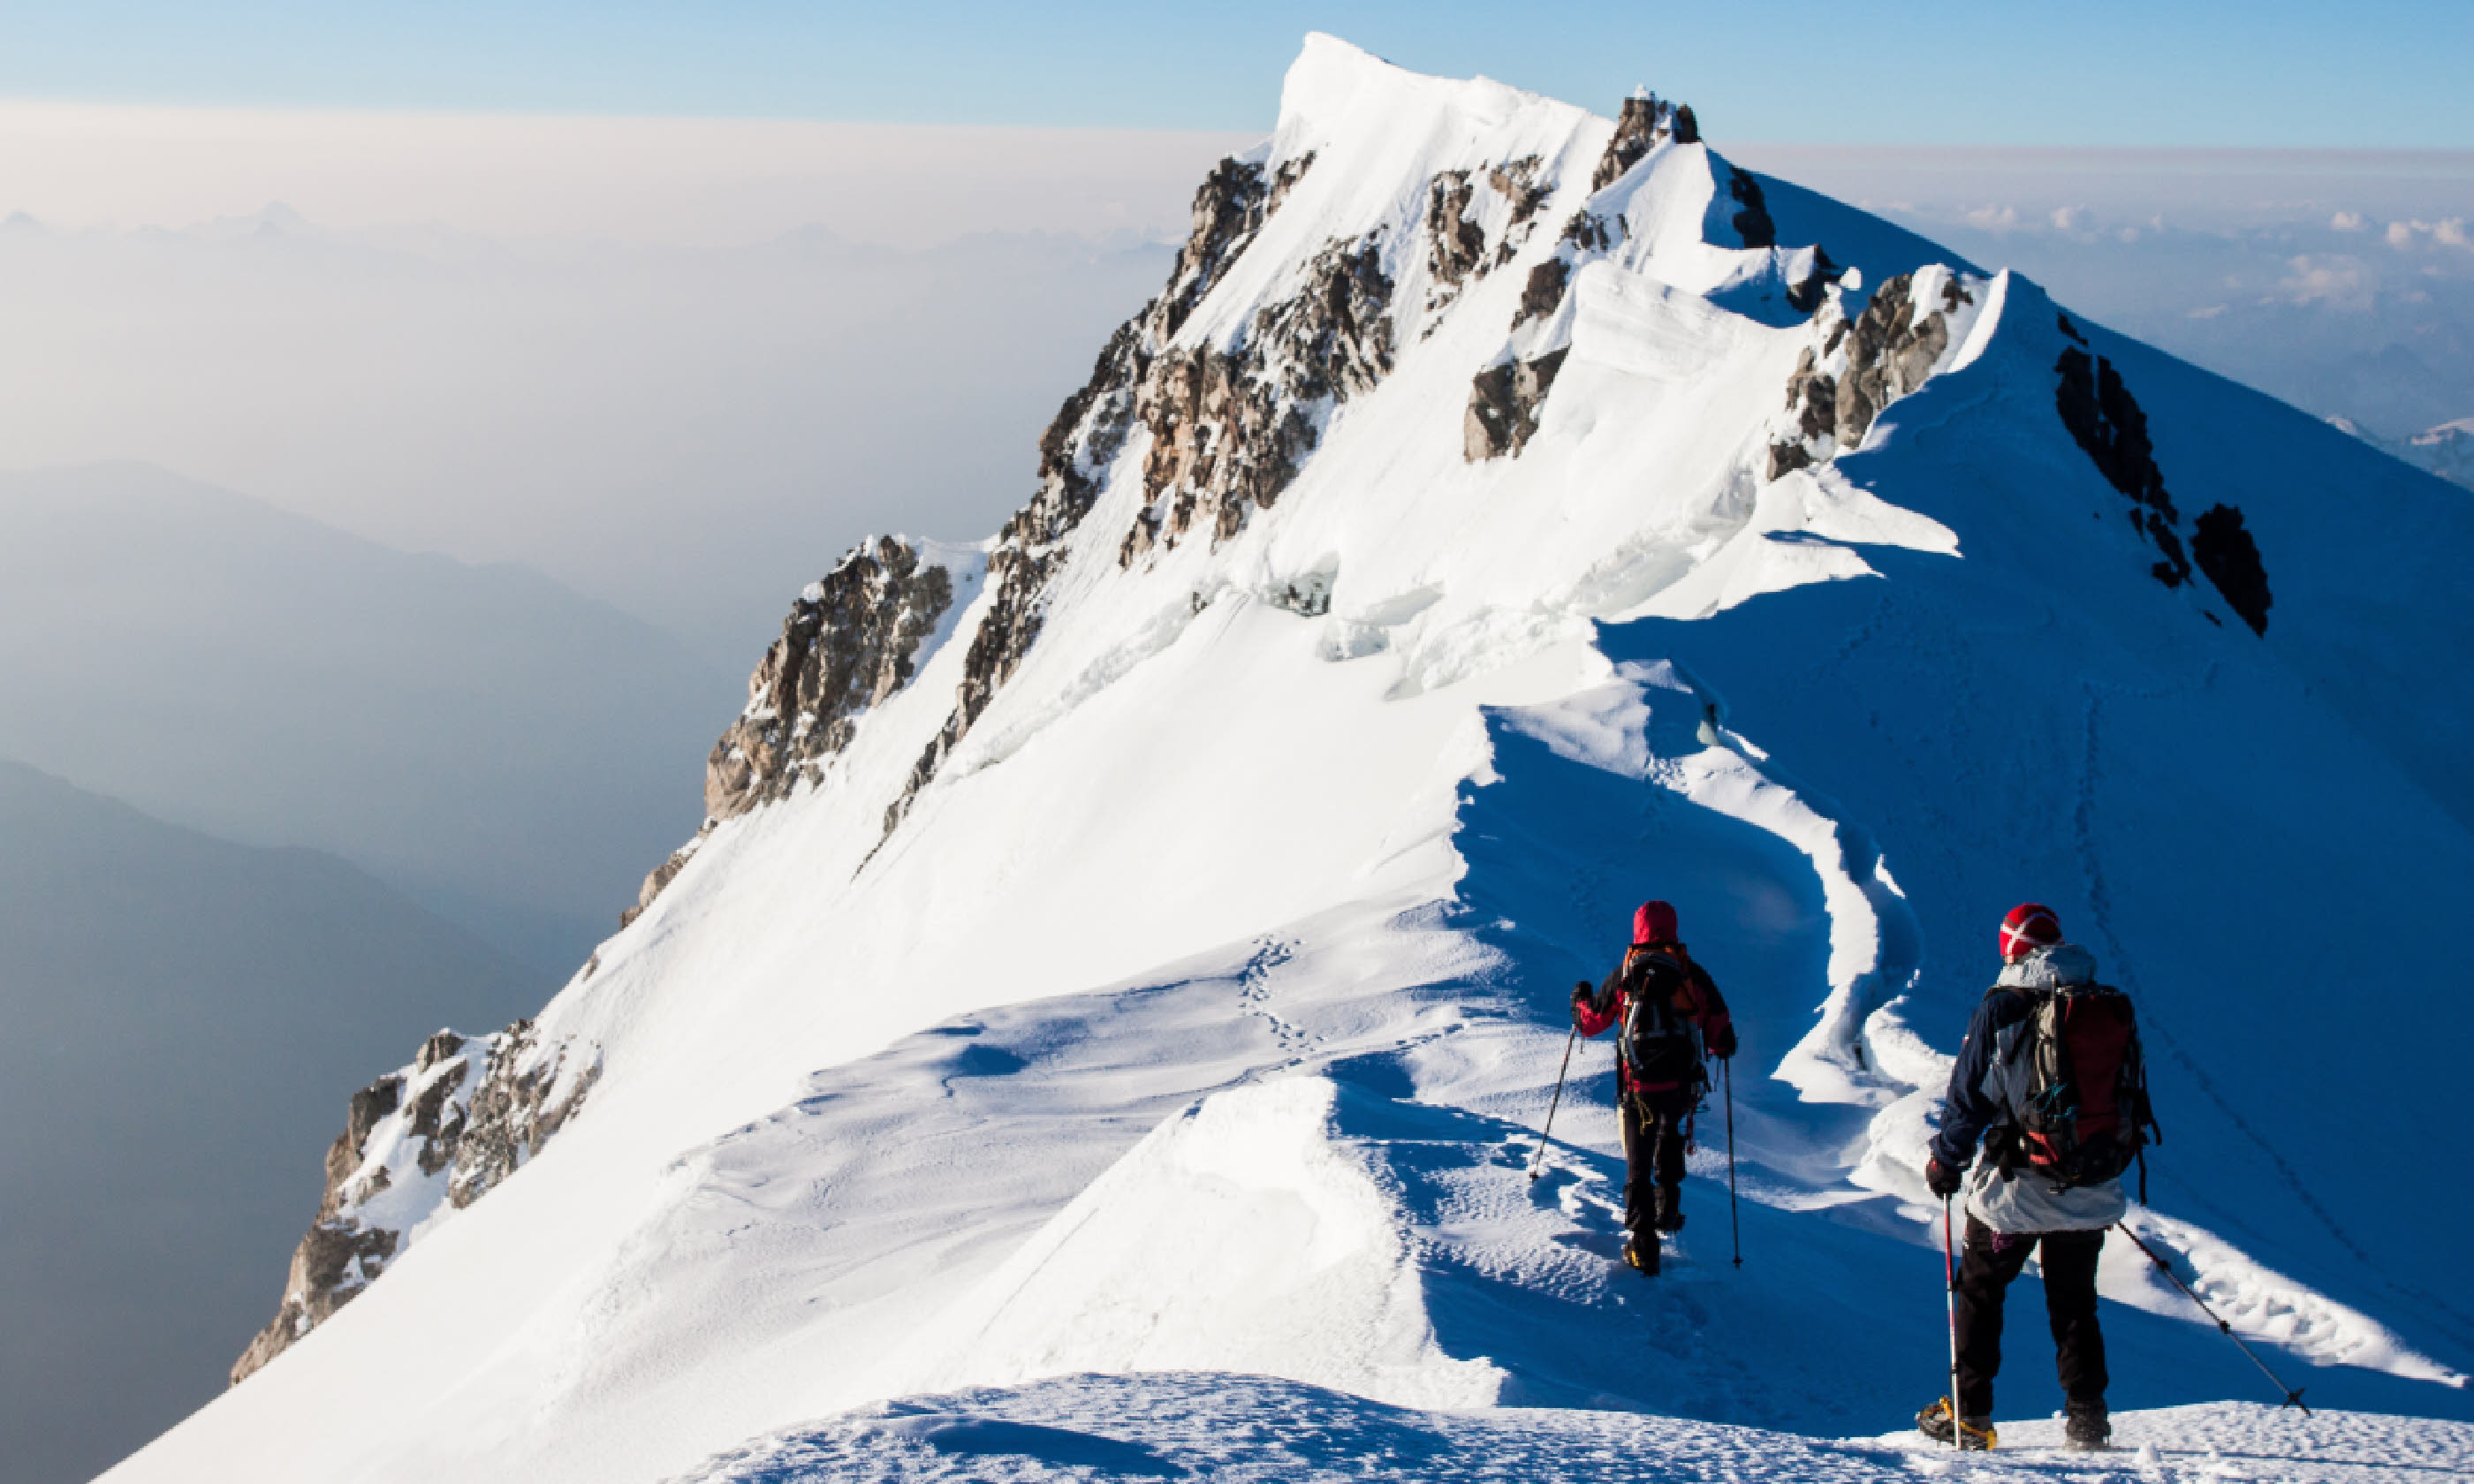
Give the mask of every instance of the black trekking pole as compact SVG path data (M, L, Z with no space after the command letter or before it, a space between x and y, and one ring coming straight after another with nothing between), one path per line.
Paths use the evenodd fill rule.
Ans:
M2116 1229L2125 1236L2232 1340L2284 1396L2286 1403L2296 1406L2306 1418L2312 1415L2302 1400L2302 1389L2287 1387L2233 1329L2229 1323L2220 1317L2181 1279L2169 1262L2150 1248L2124 1225L2117 1224Z
M1731 1229L1731 1238L1734 1249L1733 1264L1739 1270L1742 1264L1737 1206L1732 1090L1732 1058L1722 1058L1722 1076L1725 1088Z
M1966 1429L1960 1418L1956 1398L1958 1390L1958 1329L1955 1305L1956 1293L1954 1246L1952 1232L1952 1197L1944 1196L1944 1236L1946 1278L1946 1305L1950 1345L1949 1394L1946 1400L1952 1429L1952 1445L1954 1449L1964 1449Z
M1539 1147L1528 1175L1533 1183L1542 1175L1544 1159L1553 1118L1560 1104L1560 1096L1568 1069L1570 1056L1578 1035L1578 1027L1576 1023L1567 1037L1567 1042L1546 1122L1541 1130Z

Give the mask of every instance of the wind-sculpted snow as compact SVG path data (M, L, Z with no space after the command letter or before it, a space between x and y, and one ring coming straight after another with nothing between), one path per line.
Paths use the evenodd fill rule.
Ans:
M1686 109L1642 98L1614 122L1493 83L1421 79L1322 37L1292 67L1274 137L1212 175L1171 284L1110 342L1039 444L1037 488L895 683L867 624L810 642L854 658L835 746L767 802L722 819L539 1018L543 1041L601 1047L601 1079L553 1143L411 1248L303 1344L125 1467L120 1478L656 1480L744 1445L717 1475L1313 1476L1341 1467L1320 1416L1365 1430L1360 1473L1709 1472L1869 1477L1946 1467L1871 1436L1937 1394L1947 1362L1939 1230L1917 1168L1951 1053L1992 972L1991 925L2018 899L2043 899L2140 1008L2166 1137L2134 1225L2317 1405L2467 1417L2474 1310L2455 1247L2470 1211L2407 1131L2449 1128L2472 1016L2442 924L2474 889L2474 700L2441 682L2474 639L2459 571L2474 522L2459 492L2302 416L2064 313L2035 285L1722 158ZM1568 988L1606 972L1644 898L1665 897L1736 1011L1744 1046L1699 1121L1681 1231L1655 1282L1620 1266L1620 1161L1607 1050L1566 1040ZM2260 1395L2258 1374L2122 1242L2103 1259L2113 1399L2143 1477L2186 1469L2139 1409ZM2230 1407L2166 1423L2284 1468L2388 1443ZM1996 1414L2012 1438L2049 1443L2057 1387L2020 1323ZM2067 413L2065 350L2085 354L2095 421ZM2163 489L2190 572L2158 582ZM2051 1477L2033 1453L1968 1469ZM1570 1048L1552 1143L1538 1137Z
M1386 1477L1450 1483L1519 1479L1543 1484L1624 1484L1754 1478L1784 1484L1910 1484L1919 1477L1956 1476L1982 1484L2086 1484L2098 1479L2184 1484L2268 1477L2293 1484L2368 1484L2375 1479L2461 1477L2474 1466L2474 1426L2357 1413L2319 1412L2308 1423L2254 1404L2225 1403L2115 1415L2122 1454L2103 1460L2060 1452L2057 1421L2003 1425L2001 1452L1958 1463L1909 1435L1839 1441L1600 1411L1528 1409L1475 1414L1405 1409L1325 1388L1263 1377L1169 1375L1075 1376L1018 1388L987 1388L883 1402L740 1447L680 1477L676 1484L813 1484L864 1477L898 1484L969 1480L1032 1484L1173 1478L1294 1484Z

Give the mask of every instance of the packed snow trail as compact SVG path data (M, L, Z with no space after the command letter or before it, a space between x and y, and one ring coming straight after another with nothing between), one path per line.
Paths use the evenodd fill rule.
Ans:
M2463 494L2282 407L2075 321L2013 274L1984 274L1859 212L1733 168L1675 107L1636 99L1620 125L1492 83L1421 79L1319 36L1292 69L1275 137L1211 176L1172 283L1113 340L1039 448L1039 493L985 546L867 545L797 609L716 756L713 824L537 1021L540 1044L589 1048L603 1068L576 1113L480 1200L423 1215L380 1280L251 1378L113 1472L114 1479L652 1481L758 1438L880 1401L1111 1372L1090 1396L1201 1395L1364 1420L1409 1469L1446 1436L1473 1472L1583 1436L1604 1456L1795 1457L1828 1472L1948 1468L1891 1447L1810 1442L1897 1425L1938 1390L1947 1337L1920 1149L2003 909L2043 898L2141 1000L2168 1137L2139 1231L2328 1406L2468 1417L2474 1306L2455 1247L2469 1211L2405 1131L2450 1127L2473 1013L2440 923L2474 894L2474 695L2431 682L2474 649L2457 569L2474 536ZM1543 1178L1526 1179L1564 1039L1569 986L1611 968L1637 902L1664 896L1736 1010L1744 1268L1727 1265L1721 1156L1702 1150L1664 1275L1647 1281L1618 1263L1621 1169L1604 1042L1578 1050ZM2126 1250L2103 1273L2115 1400L2126 1408L2256 1396L2248 1365ZM1076 1425L1058 1401L1004 1428L924 1422L875 1439L887 1472ZM1998 1394L2005 1429L2054 1404L2050 1364L2022 1322ZM2238 1407L2207 1413L2227 1448L2276 1457L2278 1421ZM1091 1463L1138 1474L1143 1439L1113 1435Z

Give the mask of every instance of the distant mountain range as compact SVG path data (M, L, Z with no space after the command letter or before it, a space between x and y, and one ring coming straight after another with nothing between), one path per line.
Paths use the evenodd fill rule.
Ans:
M2402 439L2387 438L2371 432L2350 419L2340 417L2327 419L2334 425L2399 458L2469 489L2474 489L2474 417L2448 421Z
M741 682L652 627L517 565L479 566L396 551L231 492L140 465L109 465L0 472L0 753L170 820L234 840L324 849L357 863L547 974L564 973L614 926L643 874L696 825L694 783L714 715L734 706Z
M281 1278L260 1256L291 1244L319 1199L318 1149L303 1133L333 1123L354 1089L443 1022L496 1027L540 997L544 977L342 860L314 850L244 847L174 826L17 763L0 761L0 1301L12 1336L0 1352L0 1424L12 1481L85 1478L218 1391L230 1358L277 1301Z

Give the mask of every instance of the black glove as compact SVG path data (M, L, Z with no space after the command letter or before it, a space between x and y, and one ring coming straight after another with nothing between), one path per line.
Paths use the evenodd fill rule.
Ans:
M1710 1041L1708 1049L1710 1055L1722 1061L1731 1059L1737 1049L1737 1038L1730 1025L1721 1028L1717 1035Z
M1962 1187L1964 1170L1945 1164L1936 1158L1928 1157L1925 1171L1926 1184L1932 1194L1946 1200L1956 1195Z
M1595 992L1590 985L1584 981L1576 984L1571 997L1572 1017L1576 1030L1579 1025L1582 1008L1593 1002Z

